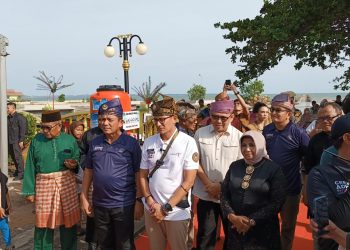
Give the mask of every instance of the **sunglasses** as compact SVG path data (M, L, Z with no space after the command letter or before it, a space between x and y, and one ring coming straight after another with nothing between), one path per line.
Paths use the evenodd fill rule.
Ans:
M287 109L275 108L271 108L271 113L276 112L277 113L288 112L288 110Z
M225 122L231 117L229 116L227 117L225 116L211 115L211 119L217 121L222 120L220 121Z
M41 125L40 127L43 131L48 130L46 131L51 131L52 129L58 125L60 124L58 123L54 124L56 125L49 126L45 125Z

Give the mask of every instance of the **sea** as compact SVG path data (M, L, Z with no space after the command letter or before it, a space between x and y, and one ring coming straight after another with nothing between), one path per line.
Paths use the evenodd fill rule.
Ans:
M335 99L337 95L341 95L342 99L346 96L347 92L341 92L337 93L296 93L296 100L305 100L305 97L308 97L311 101L314 100L318 103L319 103L324 99L335 100ZM21 99L35 101L44 101L46 100L51 101L51 96L25 96ZM72 100L84 100L89 99L90 95L88 94L84 94L86 95L66 95L65 98L67 101ZM180 100L182 99L187 100L189 99L187 94L164 94L172 97L176 100ZM217 93L211 93L206 95L204 99L207 100L214 100ZM139 101L143 100L142 99L142 98L134 94L131 94L131 95L132 100ZM262 95L266 95L267 96L271 99L277 94L273 93L266 93L268 94L263 93ZM233 94L230 98L234 98Z

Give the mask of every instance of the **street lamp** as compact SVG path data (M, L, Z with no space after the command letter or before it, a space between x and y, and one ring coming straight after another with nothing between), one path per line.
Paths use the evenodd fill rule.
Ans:
M131 40L135 37L139 38L139 43L136 47L136 52L141 55L142 55L146 54L147 50L146 46L138 35L127 34L125 35L119 35L112 38L109 42L109 43L104 50L104 53L106 57L113 57L115 54L115 50L111 45L113 40L118 40L119 44L119 53L120 51L119 57L123 57L123 61L122 66L124 70L124 80L125 90L128 94L129 92L129 78L128 71L130 67L130 65L128 59L129 56L132 57L131 42Z
M8 175L8 149L7 145L8 141L7 126L7 96L6 92L7 88L6 75L6 56L8 56L6 49L9 43L8 39L4 36L0 34L0 118L1 122L0 129L0 142L2 146L0 152L0 158L1 170L3 174Z

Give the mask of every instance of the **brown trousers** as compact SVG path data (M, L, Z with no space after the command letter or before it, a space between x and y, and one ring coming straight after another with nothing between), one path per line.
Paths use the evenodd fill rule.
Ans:
M188 238L189 234L188 234L190 223L190 219L177 221L162 221L161 223L157 223L151 216L148 210L146 208L144 213L145 217L145 223L146 229L150 242L151 250L165 250L167 246L167 241L172 249L177 250L188 250L192 248L188 244Z

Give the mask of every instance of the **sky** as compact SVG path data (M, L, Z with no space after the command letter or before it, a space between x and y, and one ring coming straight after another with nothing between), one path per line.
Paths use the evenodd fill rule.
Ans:
M131 66L129 71L130 91L134 95L133 87L138 87L151 76L153 88L162 81L168 85L161 92L176 94L186 93L193 84L201 83L206 88L208 93L220 92L225 79L235 79L234 73L239 67L233 64L224 50L232 45L222 37L227 31L214 28L214 23L255 17L262 6L264 0L222 0L218 1L200 0L179 0L175 1L161 0L134 1L80 0L43 1L35 0L26 1L20 0L1 0L0 33L10 39L7 51L10 55L6 58L8 88L23 92L26 95L48 95L47 91L37 90L38 81L33 77L39 75L39 71L45 71L47 75L57 77L63 75L63 84L75 83L70 87L58 92L68 95L93 94L100 84L116 84L124 86L124 79L121 57L119 59L118 42L113 43L117 56L110 58L104 57L103 50L111 38L121 34L138 34L148 48L147 55L137 55L135 48L138 43L137 39L132 39L132 49L133 55L129 60ZM278 93L289 89L299 93L323 93L334 92L331 80L341 74L342 70L324 70L306 67L299 71L294 70L293 66L295 62L292 58L285 58L277 66L260 77L265 86L265 93Z

